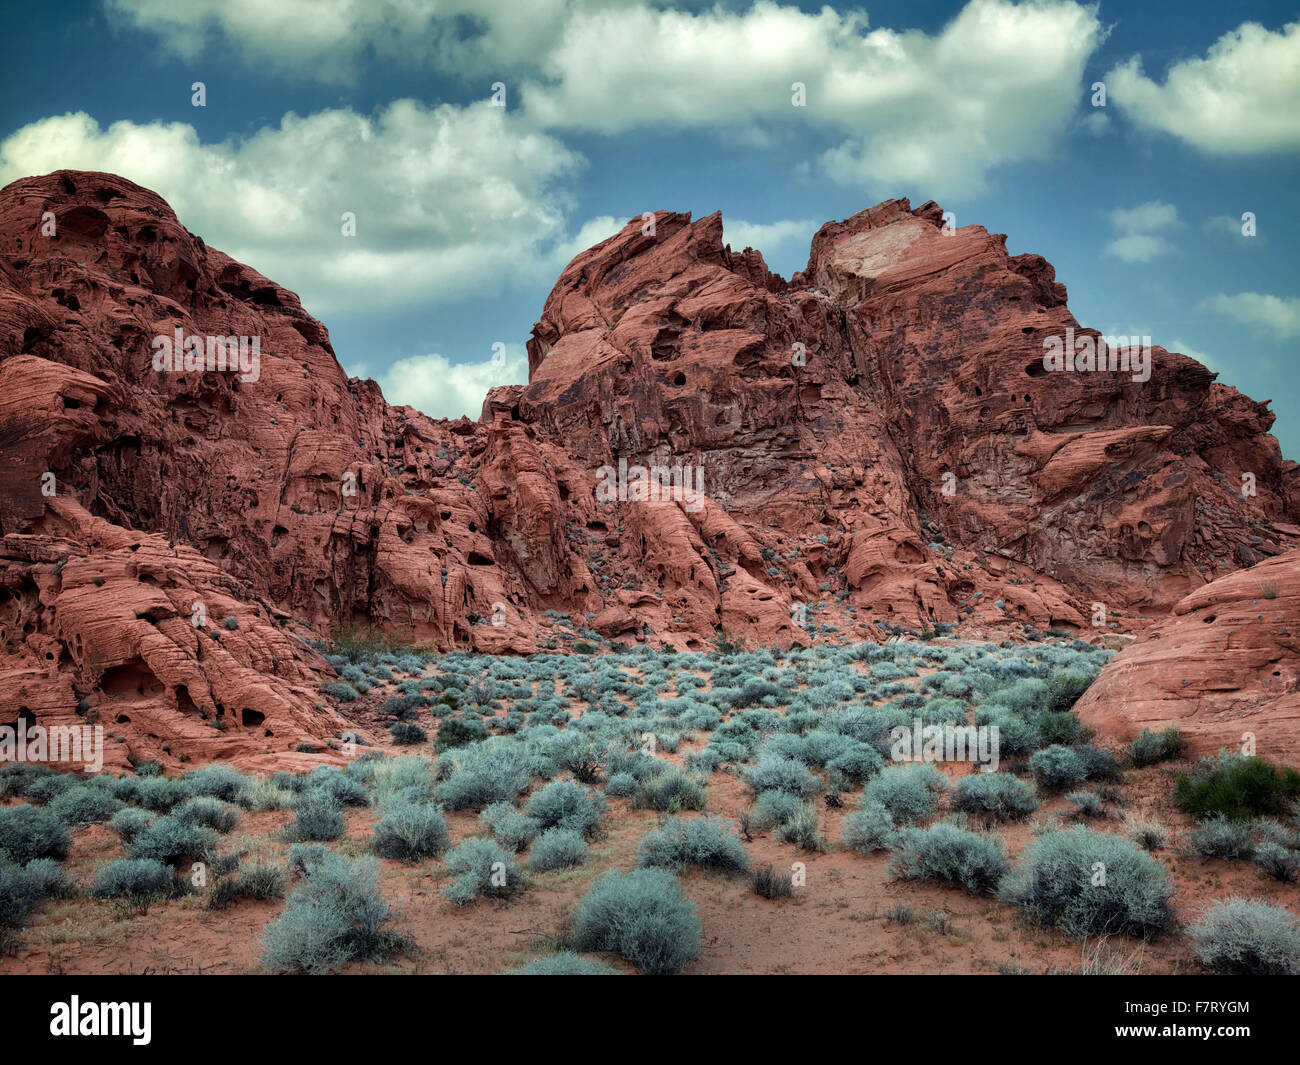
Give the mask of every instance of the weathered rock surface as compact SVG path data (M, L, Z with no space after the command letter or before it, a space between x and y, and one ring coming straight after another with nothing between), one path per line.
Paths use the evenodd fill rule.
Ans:
M1191 754L1208 757L1221 749L1250 749L1269 760L1300 767L1300 551L1293 551L1215 580L1182 598L1169 617L1152 625L1110 663L1076 706L1083 721L1117 742L1131 741L1145 729L1180 728Z
M914 628L930 622L995 626L1009 621L1088 631L1099 602L1119 629L1134 629L1219 573L1277 553L1295 544L1295 464L1282 461L1267 408L1213 381L1214 375L1189 358L1155 347L1150 382L1121 371L1049 373L1042 366L1045 337L1098 335L1077 325L1050 265L1036 255L1007 256L1004 238L973 226L945 232L939 206L890 201L818 231L807 269L788 283L769 273L757 251L736 255L721 244L721 216L656 215L655 236L644 236L639 222L575 259L560 277L529 343L530 385L493 394L488 405L536 426L592 469L616 460L703 469L707 497L724 512L725 524L697 522L708 553L694 552L717 576L728 565L764 587L780 603L825 601L837 622L845 616L838 599L864 614ZM662 509L625 508L650 543L665 540ZM719 622L769 635L742 606ZM689 570L694 544L683 542L675 565ZM1253 475L1256 495L1241 497L1242 474Z
M86 703L120 734L118 758L285 760L347 727L317 690L332 671L300 637L368 623L433 646L525 653L549 642L555 611L608 638L708 647L720 632L752 644L867 637L946 624L974 635L1020 635L1024 624L1090 633L1099 602L1107 633L1135 632L1212 578L1285 551L1300 539L1300 477L1267 433L1273 415L1186 357L1157 349L1149 383L1118 372L1044 374L1042 338L1077 327L1050 266L1037 255L1007 256L1003 238L974 225L945 233L939 207L892 200L818 232L806 270L787 281L770 273L758 252L723 247L720 218L658 213L653 237L637 222L574 260L558 280L529 343L530 383L490 392L480 420L438 421L386 404L375 383L346 379L323 328L285 288L203 244L157 195L114 175L68 171L14 182L0 193L0 725L21 716L64 719ZM258 338L261 359L253 374L202 366L156 371L153 343L180 336ZM699 476L675 497L598 499L597 489L620 462ZM202 633L190 620L196 600L208 615ZM1257 494L1237 491L1248 472Z

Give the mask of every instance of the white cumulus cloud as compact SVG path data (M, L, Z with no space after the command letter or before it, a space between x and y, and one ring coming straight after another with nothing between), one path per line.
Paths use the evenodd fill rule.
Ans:
M754 224L741 220L730 220L723 216L723 240L738 252L748 247L756 249L769 258L775 254L776 250L792 243L808 248L819 224L810 220L780 220L775 222Z
M119 23L156 34L167 48L192 62L218 40L232 44L246 64L328 83L355 81L361 59L369 57L411 65L429 64L466 75L499 73L503 78L544 49L561 31L567 11L586 5L586 0L312 0L133 0L105 0L108 11Z
M479 417L487 391L493 387L527 383L528 372L526 350L520 344L505 345L503 364L497 366L490 357L480 362L454 363L439 353L406 357L393 362L378 379L386 400L393 405L409 405L434 418L457 418L463 415L475 420ZM365 370L363 366L348 370L355 373Z
M762 0L741 13L715 8L697 13L637 6L574 12L557 44L541 61L541 76L523 85L525 111L546 128L575 128L614 133L644 126L777 129L812 128L840 142L822 155L820 163L832 178L847 184L909 185L935 195L979 189L988 170L1001 163L1037 157L1048 151L1075 111L1084 63L1103 37L1094 9L1063 0L1014 5L1003 0L972 0L937 34L869 27L860 11L841 14L826 6L814 13ZM794 83L804 85L807 106L793 106Z
M1126 262L1146 262L1173 249L1171 244L1158 231L1180 228L1182 224L1175 206L1158 201L1152 201L1130 208L1117 208L1109 213L1110 224L1120 233L1106 245L1106 252Z
M427 108L415 100L398 100L371 117L343 108L307 115L285 114L278 127L265 127L246 139L203 144L192 126L180 123L118 121L104 129L84 111L27 124L0 143L0 183L64 167L118 173L164 196L187 227L218 248L299 293L313 313L430 303L551 276L556 244L567 241L566 218L572 204L564 182L584 163L581 156L488 103ZM356 236L343 236L343 213L354 213Z
M1203 57L1185 59L1168 68L1162 84L1145 75L1140 55L1115 66L1105 77L1110 101L1140 128L1174 135L1204 152L1219 154L1235 154L1300 148L1300 22L1292 22L1276 33L1256 23L1247 22L1220 37Z
M1229 318L1259 334L1271 336L1279 341L1300 336L1300 298L1250 292L1242 292L1234 294L1218 294L1205 301L1202 306L1211 311Z
M870 26L863 11L807 10L766 0L737 11L721 5L693 11L637 0L395 0L380 4L362 0L194 0L109 0L120 20L155 33L185 56L196 57L217 38L230 42L246 62L315 80L347 80L366 55L459 74L487 95L494 80L504 82L512 110L518 102L535 128L617 134L648 127L723 131L731 143L769 146L811 130L817 142L809 156L835 180L850 186L873 185L880 194L969 195L984 186L988 172L998 165L1045 157L1076 119L1084 66L1105 35L1095 7L1068 0L971 0L937 33ZM803 86L805 106L794 106L795 83Z

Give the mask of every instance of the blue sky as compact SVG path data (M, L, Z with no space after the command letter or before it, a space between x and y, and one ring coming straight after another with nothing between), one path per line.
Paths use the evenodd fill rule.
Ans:
M1104 332L1150 334L1155 343L1196 356L1254 399L1272 399L1284 455L1300 458L1300 285L1297 281L1297 158L1300 153L1300 15L1276 3L913 2L831 7L777 3L703 5L642 0L349 0L85 0L14 13L0 41L0 183L66 166L116 171L166 196L190 230L301 294L306 308L325 322L345 368L378 379L391 402L408 402L436 416L477 415L486 387L524 380L523 345L554 279L571 256L645 210L721 211L732 245L754 244L784 276L803 267L815 228L892 196L938 200L958 221L1006 233L1010 252L1036 251L1054 263L1077 319ZM341 234L343 212L356 214L356 236ZM1257 235L1242 236L1242 213L1255 214ZM1096 81L1106 83L1106 107L1091 104ZM792 105L793 82L805 84L806 106ZM505 85L505 108L491 104L494 82ZM193 106L193 82L205 84L205 107ZM506 366L490 362L496 342L506 344Z

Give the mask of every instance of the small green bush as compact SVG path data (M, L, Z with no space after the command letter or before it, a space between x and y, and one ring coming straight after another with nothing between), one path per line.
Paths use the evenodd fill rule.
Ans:
M150 776L138 779L122 778L130 789L124 793L115 793L119 798L156 812L166 812L192 794L178 779L161 776Z
M803 798L792 793L775 790L760 792L751 810L750 825L753 830L760 831L783 825L797 815L800 810L808 805Z
M396 745L415 745L427 742L428 736L424 729L417 724L410 722L398 721L393 723L388 727Z
M789 897L793 894L793 879L790 871L777 872L771 864L765 864L754 868L751 874L751 885L753 892L766 899Z
M647 808L666 813L676 813L685 810L701 810L705 804L706 790L703 782L674 765L666 765L664 768L642 780L633 795L633 805L638 808Z
M257 858L240 867L233 875L221 877L215 882L206 902L210 909L221 909L233 902L248 899L264 900L283 897L287 888L287 873L283 867L264 858Z
M1058 713L1069 711L1092 683L1092 677L1074 673L1061 673L1054 676L1048 681L1044 707L1047 712Z
M684 895L676 876L661 869L640 868L628 873L611 872L595 883L575 907L573 945L579 951L608 951L621 955L643 973L665 975L678 973L696 957L699 951L701 930L695 907Z
M480 741L488 737L488 729L478 720L462 716L443 720L439 725L436 736L435 747L440 750L463 746Z
M826 851L826 842L822 835L818 813L811 803L803 802L783 821L777 826L774 833L777 839L797 846L809 852L820 853Z
M1082 724L1074 714L1068 711L1044 711L1033 718L1033 726L1038 735L1038 743L1042 745L1068 745L1076 743L1083 734Z
M1253 817L1287 815L1300 797L1300 772L1287 767L1280 768L1259 757L1221 752L1216 759L1206 759L1195 773L1179 775L1176 782L1175 800L1179 807L1194 817L1203 818L1218 814L1233 820L1247 820Z
M1181 755L1185 745L1181 732L1177 727L1170 727L1157 733L1145 728L1140 736L1129 746L1129 753L1134 765L1142 767L1177 758Z
M1072 748L1082 761L1085 773L1085 779L1097 781L1119 781L1122 775L1118 759L1110 751L1084 743L1078 743Z

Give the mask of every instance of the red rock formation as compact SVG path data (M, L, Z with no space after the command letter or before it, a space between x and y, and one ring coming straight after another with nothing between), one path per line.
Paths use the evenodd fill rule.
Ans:
M1249 743L1256 754L1276 762L1300 767L1300 551L1294 551L1220 578L1182 598L1169 617L1154 624L1112 660L1076 706L1082 720L1113 741L1128 742L1145 729L1180 728L1192 755L1209 756L1221 749L1239 750Z
M65 716L84 702L121 728L121 757L277 759L339 733L345 721L315 707L329 668L299 637L349 624L372 624L436 647L529 652L550 635L549 610L612 638L705 647L721 633L756 644L881 635L946 622L973 634L1019 634L1023 623L1089 632L1094 602L1107 606L1109 628L1130 632L1220 571L1250 565L1295 543L1300 479L1267 433L1273 416L1189 359L1157 349L1149 384L1116 373L1042 374L1043 337L1077 328L1049 264L1037 256L1007 256L1003 239L972 225L947 234L937 205L890 201L818 232L807 269L788 282L770 273L758 252L723 247L720 218L657 213L653 236L636 223L575 259L559 278L529 342L530 384L492 391L479 421L438 421L385 403L376 384L345 378L323 326L303 311L295 295L190 235L159 196L113 175L69 171L17 181L0 193L0 725L18 714ZM154 368L154 342L184 337L258 338L256 370ZM677 498L598 497L620 459L624 468L663 467L689 479ZM209 630L230 612L240 627L204 644L187 618L191 596L207 601ZM1257 495L1238 496L1241 473L1255 474Z
M818 231L807 269L786 283L770 274L755 251L736 256L721 244L721 219L659 213L652 238L636 223L575 259L557 282L529 344L530 385L509 394L510 407L591 467L618 460L704 468L708 496L724 509L733 530L720 554L783 602L835 598L912 627L928 622L1007 622L1087 629L1097 602L1126 629L1156 615L1225 568L1247 565L1296 543L1293 531L1274 522L1295 517L1295 464L1282 462L1267 408L1221 385L1194 360L1155 348L1150 381L1135 381L1133 372L1046 373L1043 338L1098 335L1073 320L1051 266L1036 255L1007 256L1004 238L974 226L945 231L939 207L891 201ZM1241 498L1242 473L1254 474L1256 495Z

